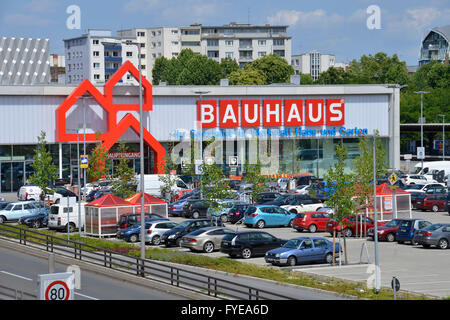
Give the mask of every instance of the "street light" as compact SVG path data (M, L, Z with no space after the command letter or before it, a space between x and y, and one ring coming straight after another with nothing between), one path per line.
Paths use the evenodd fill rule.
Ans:
M442 124L443 132L442 136L443 138L443 142L442 149L443 147L443 152L442 157L443 155L443 161L445 161L445 114L441 114L437 115L442 117Z
M141 56L141 44L138 42L134 42L130 40L127 40L124 42L128 45L136 45L138 49L138 58L139 80L139 106L140 128L140 133L139 131L140 139L140 186L141 202L140 204L141 212L140 216L141 220L141 228L140 232L141 240L141 247L140 256L142 260L145 259L145 223L144 200L144 158L143 135L143 114L142 91L142 79ZM142 273L144 271L142 267Z
M193 91L194 94L198 94L199 95L199 99L200 107L201 109L202 103L202 95L204 95L210 93L210 91L203 91L197 90L199 91ZM202 147L203 141L203 132L201 132L200 137L200 160L203 161L203 145ZM200 194L201 198L203 197L202 192L200 187ZM196 165L195 162L195 158L194 161L194 165ZM201 128L201 124L200 122L200 126ZM201 110L200 111L201 113ZM194 153L195 155L195 152Z
M421 134L421 147L423 151L423 94L426 94L430 92L424 91L415 91L414 93L416 94L420 94L421 96L421 114L420 118ZM425 157L425 151L424 154L421 160L421 169L423 172L423 157Z
M75 130L76 129L70 129L67 131L71 132L75 132L77 135L77 159L78 175L77 173L78 179L78 225L79 235L81 238L81 192L80 173L80 163L79 144L79 129ZM69 224L69 219L68 222Z
M90 99L90 96L80 96L76 98L82 101L83 109L83 154L86 155L86 106L84 101L87 99ZM84 169L83 172L83 197L86 202L86 169ZM80 175L80 172L77 174Z

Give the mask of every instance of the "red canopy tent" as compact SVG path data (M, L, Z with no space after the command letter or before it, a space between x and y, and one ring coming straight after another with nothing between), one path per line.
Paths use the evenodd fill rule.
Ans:
M168 207L167 202L150 194L144 193L144 208L146 213L153 213L161 215L168 218ZM137 193L137 194L124 200L134 207L134 213L140 213L141 211L140 204L141 206L141 193Z

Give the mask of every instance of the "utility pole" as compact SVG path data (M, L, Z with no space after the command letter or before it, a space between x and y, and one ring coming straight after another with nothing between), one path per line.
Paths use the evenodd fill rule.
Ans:
M430 92L424 91L417 91L413 93L420 94L421 96L421 110L420 114L421 114L420 118L421 136L421 147L423 151L423 149L423 112L423 94L426 94ZM421 160L421 169L423 172L423 157ZM424 158L425 156L425 151L424 153Z

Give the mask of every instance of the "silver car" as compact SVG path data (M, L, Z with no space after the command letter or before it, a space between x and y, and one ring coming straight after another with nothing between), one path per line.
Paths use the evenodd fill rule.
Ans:
M146 223L145 242L146 243L150 243L154 245L159 245L161 242L161 238L164 233L169 230L179 225L175 222L166 220L161 220L159 221L152 222L150 223ZM141 239L140 233L139 235L139 239Z
M438 223L440 224L433 224L422 229L417 232L414 237L414 241L426 248L430 247L432 245L442 249L448 249L450 242L450 224L444 224Z
M181 247L186 247L193 251L202 251L206 253L211 253L216 250L220 249L221 240L226 234L235 233L234 231L228 228L222 227L206 227L197 230L182 237L181 242Z

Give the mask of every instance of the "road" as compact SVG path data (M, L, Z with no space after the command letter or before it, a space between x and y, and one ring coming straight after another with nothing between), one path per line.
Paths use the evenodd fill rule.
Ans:
M184 297L164 292L159 290L137 285L130 282L106 276L86 270L81 269L81 289L75 291L80 295L87 299L108 300L184 300ZM6 248L0 246L0 272L29 279L36 281L39 274L47 274L49 268L47 259L41 258L31 255ZM55 272L66 272L68 266L57 263L55 265Z

